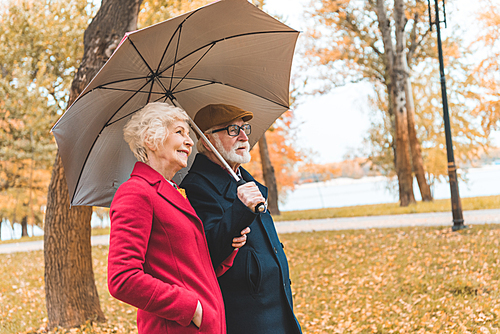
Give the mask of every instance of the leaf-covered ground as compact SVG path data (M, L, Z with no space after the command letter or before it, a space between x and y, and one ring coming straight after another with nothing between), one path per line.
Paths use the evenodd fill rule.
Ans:
M500 333L500 297L499 293L500 263L499 250L500 226L478 226L459 232L451 232L451 228L412 228L314 232L281 235L291 268L296 314L306 333ZM43 252L0 255L1 266L0 295L0 333L46 333L46 316L43 285ZM101 298L101 305L108 320L105 324L88 323L80 329L50 331L54 333L136 333L135 309L112 298L106 289L106 265L107 247L93 247L96 282Z

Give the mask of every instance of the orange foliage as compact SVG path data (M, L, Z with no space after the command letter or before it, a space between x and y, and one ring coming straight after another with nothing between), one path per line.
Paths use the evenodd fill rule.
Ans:
M477 40L472 46L477 46L482 47L482 51L486 51L486 55L476 68L474 74L483 89L482 94L480 94L480 104L476 107L474 111L476 115L481 121L483 126L488 133L491 130L500 128L500 81L498 74L500 67L499 56L500 58L500 5L490 0L482 0L483 8L477 15L477 19L482 28Z
M0 162L0 179L4 187L0 193L0 218L19 223L23 216L27 216L29 225L34 223L42 227L43 215L44 215L43 208L45 207L47 199L47 189L51 174L50 170L35 167L32 176L32 181L30 182L30 168L31 162L28 158L12 163L4 161ZM11 184L4 184L9 177ZM31 204L30 201L30 185L31 183Z

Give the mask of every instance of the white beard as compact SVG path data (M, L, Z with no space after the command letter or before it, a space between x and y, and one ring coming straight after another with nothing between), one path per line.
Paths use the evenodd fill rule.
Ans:
M230 164L244 164L250 162L251 158L249 151L250 147L248 142L236 142L230 150L228 151L225 150L220 139L218 135L211 136L214 140L214 145L215 147L226 161ZM241 147L245 147L245 151L243 155L236 154L236 150Z

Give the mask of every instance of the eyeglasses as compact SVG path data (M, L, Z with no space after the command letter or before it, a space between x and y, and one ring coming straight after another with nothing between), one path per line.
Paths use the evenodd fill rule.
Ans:
M239 135L240 134L240 130L243 130L246 135L250 135L251 133L251 125L249 124L245 124L241 126L239 126L234 124L227 126L227 127L211 131L211 133L214 133L226 130L229 136L233 136L234 137Z

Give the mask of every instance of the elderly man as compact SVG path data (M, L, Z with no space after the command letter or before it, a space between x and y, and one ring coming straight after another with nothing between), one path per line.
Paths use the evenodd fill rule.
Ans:
M197 145L198 153L188 174L180 185L185 189L189 200L204 224L205 232L213 265L216 269L232 252L231 240L247 226L251 229L246 246L240 248L232 267L218 279L224 298L228 334L262 333L283 334L302 333L294 314L287 259L275 229L273 220L269 212L255 213L255 208L259 203L264 202L267 195L267 188L260 184L240 165L250 161L248 136L251 132L251 127L247 122L253 117L252 113L233 106L221 104L212 104L200 109L196 115L194 121L224 158L232 169L247 183L238 187L236 182L205 142L199 140Z

